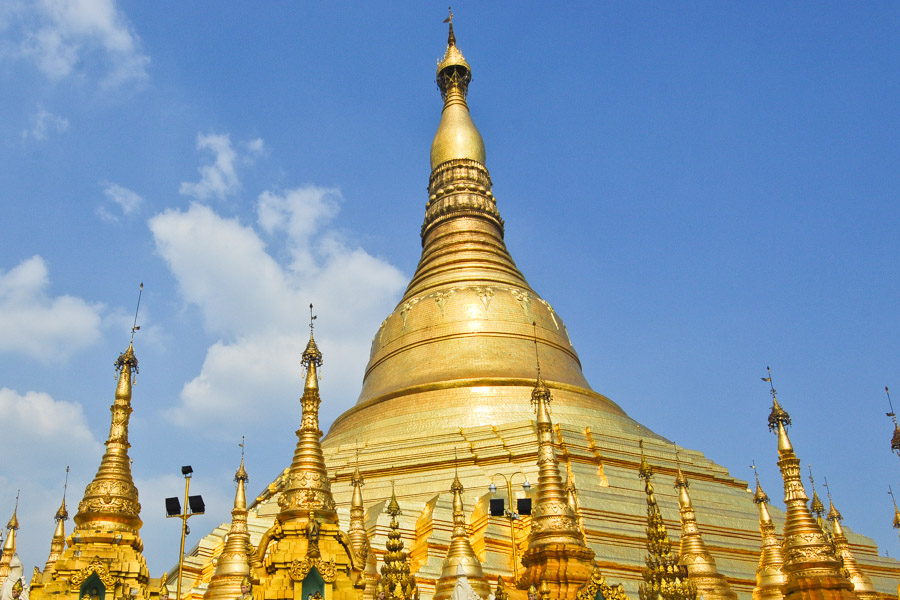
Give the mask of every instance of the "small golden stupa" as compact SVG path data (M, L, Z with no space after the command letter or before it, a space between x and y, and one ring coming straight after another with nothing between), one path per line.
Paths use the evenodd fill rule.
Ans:
M311 597L326 600L359 600L365 587L364 566L350 545L349 537L340 528L320 440L322 433L319 428L318 413L321 402L317 369L323 365L323 357L315 342L311 324L310 339L300 361L307 371L303 394L300 400L302 407L301 425L297 432L298 441L278 504L280 509L272 526L262 537L253 558L253 579L260 581L253 591L255 600L307 599Z

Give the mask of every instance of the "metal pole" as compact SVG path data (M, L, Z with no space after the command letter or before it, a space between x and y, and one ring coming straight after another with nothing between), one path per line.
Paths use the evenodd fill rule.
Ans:
M512 509L513 505L513 498L512 494L511 481L503 475L507 485L509 506L508 516L510 521L510 529L513 555L514 585L518 580L518 568L517 547L514 524L515 520L514 514L518 514Z
M179 567L177 587L176 600L181 600L182 580L184 556L184 549L187 525L186 524L188 516L188 498L190 477L186 475L185 478L186 482L184 503L181 517L182 519L182 526L179 561Z

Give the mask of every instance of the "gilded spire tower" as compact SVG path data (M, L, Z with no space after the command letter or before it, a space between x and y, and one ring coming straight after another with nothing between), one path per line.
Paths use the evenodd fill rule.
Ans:
M679 465L675 481L675 486L678 491L681 521L681 531L680 552L681 562L687 569L689 579L696 587L698 593L706 600L737 600L737 595L733 592L724 576L718 572L715 560L708 551L700 533L688 488L689 484Z
M785 600L848 600L857 598L850 583L842 574L840 561L835 557L834 551L809 509L807 496L801 478L800 460L796 455L787 433L787 428L791 423L790 417L778 402L770 372L764 380L770 383L773 404L768 420L769 429L776 434L778 441L778 464L784 483L786 513L783 536L784 570L787 581L783 590Z
M317 369L323 365L323 357L314 339L314 317L310 303L310 339L300 359L307 372L301 402L301 426L296 432L298 439L292 462L287 474L285 486L278 501L280 510L272 527L264 535L252 561L261 584L261 598L304 598L318 594L329 600L357 600L365 586L363 569L348 543L348 535L340 530L320 440L322 433L319 427L318 412L321 402Z
M783 569L783 558L781 542L778 537L768 509L769 498L763 490L759 482L759 478L754 464L754 474L756 478L756 488L753 499L759 510L759 525L762 543L759 563L756 574L756 584L753 590L753 600L783 600L784 596L782 590L786 581Z
M56 527L51 541L49 554L44 569L42 579L51 579L54 570L56 561L60 558L65 548L65 522L69 517L68 511L66 505L66 498L67 480L69 468L67 465L66 470L66 483L64 486L64 492L61 504L54 517L56 523Z
M112 593L114 588L128 590L128 595L147 598L149 577L145 560L142 553L143 545L139 532L142 525L137 489L133 481L129 453L128 433L134 378L138 371L138 362L132 342L116 361L117 383L114 402L111 407L111 423L105 451L94 479L87 485L77 513L74 518L76 525L66 548L54 564L55 575L51 580L32 585L31 600L80 598L82 589L97 588L102 599L105 589Z
M539 470L536 501L532 513L531 531L528 538L528 547L522 558L522 563L526 570L517 584L518 588L523 589L543 583L548 584L555 598L575 598L578 589L589 581L593 572L594 553L586 544L575 512L571 506L561 479L553 441L553 428L550 416L551 393L541 377L538 367L538 377L531 396L532 404L536 412L536 425L538 441L538 466Z
M232 523L222 551L217 561L215 571L204 594L204 600L232 600L242 595L241 582L250 575L250 567L249 556L252 550L247 523L248 514L245 487L249 478L244 465L243 446L242 442L242 453L240 465L233 478L237 486L232 513Z
M0 586L9 577L11 568L11 561L16 552L16 533L19 528L19 522L17 516L17 512L19 497L17 493L14 511L7 525L7 538L3 545L2 555L0 555Z

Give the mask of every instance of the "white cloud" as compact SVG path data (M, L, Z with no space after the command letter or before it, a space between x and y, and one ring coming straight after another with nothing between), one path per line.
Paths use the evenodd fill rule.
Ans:
M112 0L37 0L32 3L19 3L16 10L10 10L10 19L15 21L15 32L19 34L18 55L32 61L50 79L59 80L69 76L74 72L95 69L100 73L101 86L109 88L147 79L146 69L151 59L141 52L139 40L127 19Z
M0 352L21 353L47 362L62 358L97 341L100 336L101 314L104 308L102 304L90 304L82 299L66 295L54 297L48 296L49 280L47 267L42 257L35 255L6 272L0 271Z
M326 361L322 384L323 396L330 399L323 411L335 410L336 400L346 405L355 399L369 350L368 342L359 332L375 332L382 318L390 311L406 278L393 266L345 243L327 224L338 212L339 192L309 186L279 193L268 191L260 195L256 212L261 232L234 219L223 218L208 207L195 204L185 211L170 210L149 221L158 251L174 275L185 300L199 308L207 331L221 338L209 348L200 374L182 388L181 404L168 415L176 422L185 425L200 418L210 425L203 430L231 439L251 427L269 422L272 408L292 410L302 388L299 359L308 338L309 302L315 303L318 316L316 337ZM275 260L283 246L289 253L288 265ZM254 403L255 411L245 411L248 400ZM261 235L268 235L269 250ZM248 421L256 413L260 422Z
M123 216L128 216L136 212L144 200L135 192L118 184L106 181L100 184L104 187L103 192L107 199L118 206ZM115 222L119 221L118 215L112 212L105 205L100 205L97 209L97 214L106 221Z
M182 182L179 190L181 194L194 197L200 200L207 200L213 197L222 200L240 190L240 185L235 166L238 156L232 145L229 134L198 134L196 146L198 150L207 151L212 154L212 162L203 165L198 168L201 178L199 182Z
M68 505L70 516L74 516L81 488L92 478L104 448L89 430L81 404L55 399L47 393L32 391L21 393L5 387L0 389L0 412L4 420L3 437L4 459L0 465L0 487L3 491L2 504L10 514L17 489L22 490L18 511L19 520L31 531L22 531L17 540L17 550L26 566L26 577L30 578L32 564L37 564L42 568L46 559L53 528L52 517L61 501L66 465L70 466ZM46 531L42 536L33 532L39 528Z
M69 122L66 118L50 112L41 107L32 119L32 126L28 129L23 130L21 135L23 140L30 138L39 141L45 141L51 133L61 134L68 130Z

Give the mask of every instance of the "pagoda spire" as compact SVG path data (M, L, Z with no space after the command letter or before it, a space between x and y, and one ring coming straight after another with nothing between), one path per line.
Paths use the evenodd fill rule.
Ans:
M456 473L451 486L453 509L453 529L446 557L443 562L441 574L436 584L434 600L446 600L450 598L459 578L464 576L474 592L481 598L486 599L490 593L490 586L484 576L481 563L471 546L462 496L464 488Z
M370 548L370 544L365 525L365 512L362 493L362 487L365 483L359 468L359 453L357 448L356 465L351 478L353 489L350 510L350 521L348 531L351 546L363 569L367 561Z
M65 548L65 522L69 517L66 504L67 479L69 471L69 465L66 468L66 480L64 486L64 491L62 501L60 506L54 517L56 523L56 527L50 545L50 550L43 573L44 577L53 572L55 564L62 554Z
M232 523L223 548L216 564L215 571L204 594L204 600L232 600L242 595L241 582L250 575L250 560L249 556L252 551L247 523L248 514L245 487L249 478L244 465L244 442L242 438L241 449L241 462L234 478L237 487L232 512Z
M321 445L322 432L319 428L318 411L321 403L317 370L323 363L323 357L316 344L314 337L314 321L317 317L312 314L313 307L310 303L310 338L301 358L301 364L307 371L303 395L300 400L302 407L301 427L297 431L298 442L288 474L285 489L279 501L280 511L277 519L281 522L292 519L303 518L311 521L321 519L323 523L337 524L338 520Z
M892 491L891 487L889 485L889 494L891 495L894 508L894 512L893 527L896 529L900 530L900 509L897 504Z
M17 492L15 505L13 513L6 527L8 531L6 540L3 545L2 555L0 555L0 585L4 582L10 574L11 568L11 562L16 552L16 533L19 528L19 522L17 516L17 511L19 500L19 492Z
M138 364L133 345L134 332L138 330L136 311L131 340L126 350L118 356L114 364L117 381L114 401L110 408L111 416L109 433L98 469L92 481L87 484L74 519L75 525L52 568L52 573L38 582L32 581L29 596L31 600L77 600L82 594L81 585L90 577L90 586L97 588L101 597L106 593L112 595L121 590L141 598L148 594L149 574L143 554L143 544L139 532L141 525L138 491L133 480L129 454L128 427L132 410L132 396ZM63 534L60 519L57 533Z
M784 596L782 590L786 580L783 570L783 561L782 547L768 510L769 497L764 492L759 482L759 477L754 463L753 467L756 480L756 488L753 499L759 510L759 527L762 540L759 564L756 573L756 583L752 593L753 600L783 600Z
M647 509L648 521L646 530L648 550L642 575L644 580L639 586L639 600L696 600L697 590L694 584L689 578L687 569L680 561L678 555L672 552L670 539L652 488L652 468L647 461L644 453L643 440L639 440L640 454L639 476L644 482L647 499Z
M517 584L518 589L527 589L528 586L550 581L557 598L574 598L579 588L592 578L594 552L586 544L578 523L577 516L568 502L567 494L561 478L553 441L553 429L550 413L551 393L541 376L539 359L537 365L537 379L531 394L531 404L536 413L536 426L538 442L538 478L536 503L532 511L532 520L527 549L522 557L522 563L526 570ZM537 353L537 342L535 337L535 352Z
M132 342L118 358L115 363L118 379L114 402L110 409L112 416L108 438L105 443L106 449L95 477L87 486L75 517L75 532L90 532L96 530L126 532L137 537L142 524L139 514L141 508L138 497L138 491L134 484L131 471L131 461L128 455L128 426L130 416L133 410L131 405L134 377L138 372L138 361L135 355ZM135 543L142 547L139 538L135 537Z
M392 600L411 600L417 592L415 579L411 574L408 556L404 549L398 518L402 513L392 484L392 494L386 509L387 514L391 516L390 529L387 536L386 549L381 570L381 578L379 582L387 597Z
M842 562L845 574L852 584L857 596L862 600L876 600L881 596L875 589L871 580L861 569L851 550L849 541L843 531L841 523L843 518L840 512L835 508L826 479L825 483L829 504L829 510L826 516L832 525L832 537L835 554Z
M787 581L783 591L786 600L807 600L811 598L844 599L857 598L850 583L842 574L840 562L835 556L833 549L810 511L800 472L800 460L796 455L787 433L787 428L791 423L790 415L779 405L769 369L768 377L762 379L770 383L773 404L768 420L770 430L777 435L778 443L778 464L784 483L786 513L783 538L784 570Z
M714 559L705 546L697 522L691 499L688 490L689 484L682 471L679 463L674 487L678 490L681 521L680 561L687 569L689 579L695 586L698 592L706 600L737 600L737 596L731 589L726 579L719 573Z

